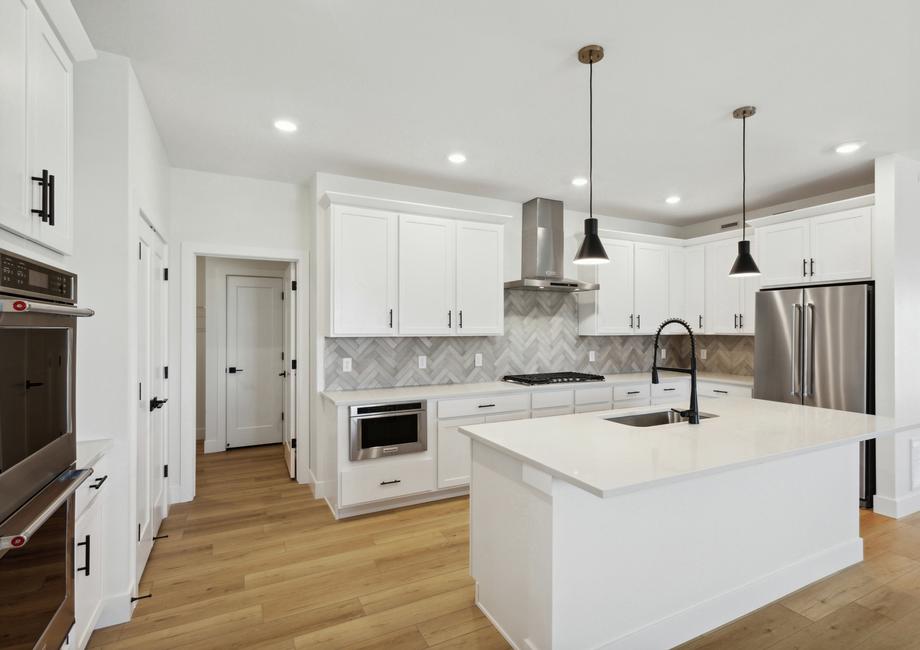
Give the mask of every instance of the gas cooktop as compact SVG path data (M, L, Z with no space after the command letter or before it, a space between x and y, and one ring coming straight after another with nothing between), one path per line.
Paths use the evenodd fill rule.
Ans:
M538 385L564 383L574 383L604 381L604 377L600 375L572 372L562 372L558 373L542 373L515 375L506 375L501 379L504 381L528 385Z

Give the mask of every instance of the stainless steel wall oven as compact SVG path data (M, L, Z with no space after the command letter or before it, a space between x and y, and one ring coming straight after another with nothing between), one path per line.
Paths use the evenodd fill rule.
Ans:
M76 319L94 312L76 307L76 278L73 274L0 250L0 648L59 648L74 622L73 579L74 490L90 475L91 470L75 471L74 399Z

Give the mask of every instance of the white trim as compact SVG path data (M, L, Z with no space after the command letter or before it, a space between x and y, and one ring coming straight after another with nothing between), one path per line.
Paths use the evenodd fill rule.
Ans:
M459 486L459 487L429 492L397 499L391 499L380 502L374 502L350 507L334 509L328 498L325 499L337 520L355 516L396 509L396 508L469 495L469 486Z
M892 518L899 519L915 513L920 512L920 491L916 491L896 498L888 497L876 494L873 500L873 509L875 513Z
M356 208L368 208L400 213L408 213L429 216L504 224L514 219L513 215L431 204L338 192L328 191L319 199L319 204L324 208L328 208L333 205L346 206Z
M687 246L689 241L697 241L673 237L633 232L600 227L598 233L600 237L627 241L658 244L676 246ZM576 232L571 234L579 246L584 236L583 233Z
M873 207L875 203L875 194L868 194L800 209L787 211L753 219L748 219L748 226L759 227L803 219L863 207Z
M308 253L300 249L282 249L185 241L180 245L180 296L178 344L179 390L179 413L178 424L170 427L170 444L179 451L179 470L175 475L178 480L169 486L172 503L190 501L195 497L196 449L196 355L197 321L196 289L197 281L197 257L202 256L293 262L297 265L298 290L308 294L299 296L296 317L298 324L297 346L298 366L309 368L310 348L308 334L309 276ZM298 432L309 430L309 373L297 372L296 376L298 397L296 412ZM309 483L309 445L298 446L296 462L299 483Z
M71 59L75 62L97 59L97 54L83 26L77 13L70 0L37 0L38 4L62 43L68 51Z
M520 650L519 646L517 646L510 635L506 633L499 623L479 600L479 584L477 580L475 584L475 598L474 603L477 607L510 646L515 650ZM528 639L524 640L528 647L526 650L533 649L538 650L538 646Z
M135 606L131 599L134 594L133 586L113 595L104 598L101 603L100 612L99 616L96 622L95 629L101 628L124 623L130 621Z

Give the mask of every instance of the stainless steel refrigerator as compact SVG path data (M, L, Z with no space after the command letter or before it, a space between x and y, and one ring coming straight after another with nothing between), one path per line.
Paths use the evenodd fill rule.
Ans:
M875 413L874 360L874 332L873 285L869 283L760 290L756 298L754 380L754 398L871 414ZM875 453L874 440L860 446L860 505L871 508L875 487Z

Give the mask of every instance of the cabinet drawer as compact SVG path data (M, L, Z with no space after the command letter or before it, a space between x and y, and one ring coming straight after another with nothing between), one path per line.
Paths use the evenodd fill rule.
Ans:
M599 411L610 410L613 408L613 404L610 400L606 402L599 402L587 404L579 404L575 406L575 413L585 413Z
M537 418L548 417L572 414L574 412L573 407L570 403L569 405L536 409L531 412L531 418Z
M435 486L435 468L433 458L395 462L366 461L368 465L354 470L342 472L340 476L340 506L348 506L356 504L399 497L416 493L433 490Z
M75 494L76 508L76 517L79 518L83 512L87 509L102 492L110 489L111 479L109 474L110 468L109 454L104 454L93 466L93 473L77 490Z
M530 417L530 410L518 411L494 414L486 416L485 421L487 423L511 421L529 419Z
M566 406L571 406L574 402L573 390L568 390L537 391L532 394L532 409L554 408Z
M460 417L474 415L487 415L495 413L530 410L530 393L521 393L498 396L488 396L447 400L439 400L438 405L438 418Z
M613 397L613 390L611 386L605 386L601 387L597 387L578 389L575 392L575 404L580 405L604 403L608 403L612 401Z
M713 397L729 397L752 398L752 389L748 387L726 384L707 382L698 382L698 391L700 396Z
M618 402L627 401L648 401L650 394L650 383L643 383L639 384L631 384L615 385L613 388L614 400Z
M689 386L689 380L685 381L677 380L673 380L651 385L651 396L653 399L660 398L672 398L676 399L688 396L690 391Z

